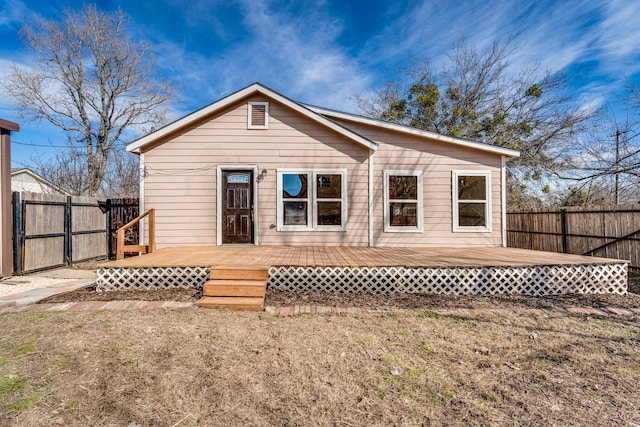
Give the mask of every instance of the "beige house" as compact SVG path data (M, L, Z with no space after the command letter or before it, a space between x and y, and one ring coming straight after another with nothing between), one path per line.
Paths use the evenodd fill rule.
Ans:
M505 161L518 155L517 151L449 137L408 127L298 103L260 84L256 83L186 116L128 145L126 150L139 154L144 172L140 185L141 211L155 208L156 241L159 248L171 246L245 244L252 245L395 246L437 247L504 246L506 241L505 218Z

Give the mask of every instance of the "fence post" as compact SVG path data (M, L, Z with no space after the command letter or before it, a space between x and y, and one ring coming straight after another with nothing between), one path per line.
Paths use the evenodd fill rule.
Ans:
M72 217L71 219L72 211L72 197L67 195L67 200L64 207L64 261L65 265L69 265L72 261Z
M18 192L12 192L13 214L13 263L14 275L21 275L22 271L23 240L24 230L22 226L22 211L21 194Z
M563 208L563 209L560 210L561 218L561 223L562 245L562 249L563 253L568 253L568 229L567 214L567 210Z
M106 199L106 216L105 214L106 222L106 227L107 233L106 237L107 253L107 259L109 260L111 259L112 243L111 241L112 229L111 213L112 199Z

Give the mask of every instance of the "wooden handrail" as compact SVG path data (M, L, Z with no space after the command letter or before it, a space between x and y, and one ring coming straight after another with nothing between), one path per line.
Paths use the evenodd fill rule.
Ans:
M156 248L155 235L155 213L154 209L150 209L145 212L134 219L117 230L117 240L116 259L119 260L124 258L125 253L138 252L144 253L146 254L155 252ZM147 245L125 245L125 233L127 229L133 226L146 216L149 216L149 237Z

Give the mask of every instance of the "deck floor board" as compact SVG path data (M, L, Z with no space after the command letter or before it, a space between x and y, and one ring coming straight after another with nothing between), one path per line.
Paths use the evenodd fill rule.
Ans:
M354 267L390 267L394 266L415 267L479 267L502 266L567 265L621 263L626 261L595 257L499 247L447 248L414 248L400 247L378 248L356 247L284 246L184 246L164 248L150 254L102 263L100 267L113 268L218 266L298 266L331 267L345 266Z

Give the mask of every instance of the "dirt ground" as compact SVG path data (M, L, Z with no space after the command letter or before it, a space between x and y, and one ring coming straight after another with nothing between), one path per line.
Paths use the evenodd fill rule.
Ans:
M569 307L573 306L610 307L640 307L640 278L634 277L629 280L628 295L580 295L576 294L559 296L533 297L517 295L469 296L410 294L387 295L365 294L337 294L310 292L296 293L277 291L268 291L264 305L278 306L295 305L304 305L345 306L390 309L396 308L409 309L493 308L508 308L512 307L533 308ZM88 288L44 299L41 303L80 301L121 300L171 300L188 302L197 300L193 290L179 289L152 291L138 291L96 292L94 288Z
M640 326L638 317L591 317L520 314L487 315L480 317L444 316L430 310L351 315L309 315L282 317L259 313L188 308L175 310L66 312L13 312L0 315L0 426L246 426L386 426L391 425L458 426L640 425Z
M52 296L39 301L38 303L57 303L87 301L106 301L129 300L158 301L179 301L188 302L197 300L195 291L188 289L172 289L152 291L138 290L103 292L96 292L95 286L90 287Z

